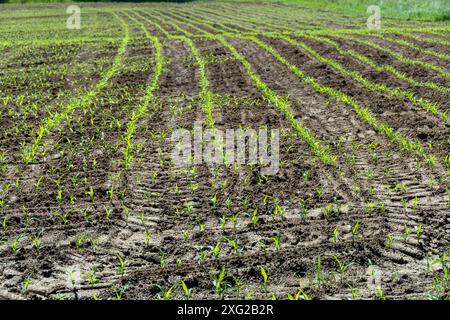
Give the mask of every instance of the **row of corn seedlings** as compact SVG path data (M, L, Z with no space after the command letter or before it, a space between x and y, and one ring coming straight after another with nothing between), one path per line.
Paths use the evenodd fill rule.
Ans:
M418 141L414 141L406 137L399 132L396 131L387 124L379 122L377 118L366 108L361 108L359 103L353 98L336 89L320 85L315 79L310 76L305 75L299 68L291 64L273 48L262 41L254 37L246 37L244 36L241 38L250 40L273 55L278 61L285 65L304 82L310 85L318 92L326 95L335 99L339 102L343 102L353 108L363 121L374 127L375 130L385 135L394 143L398 144L403 149L407 151L418 155L423 158L426 162L432 166L436 166L437 162L436 157L428 152Z
M154 91L157 90L160 76L163 68L164 60L161 52L162 50L160 42L157 37L151 35L142 23L129 15L125 14L134 22L139 25L144 32L146 37L152 42L155 53L154 61L155 65L153 74L149 84L146 89L146 93L136 111L133 112L126 126L126 130L123 139L126 146L124 152L124 164L125 170L128 170L133 157L132 153L134 148L133 145L132 138L135 132L136 123L141 117L147 113L148 109L148 105L152 100L154 95Z
M300 36L318 40L334 46L338 53L348 56L352 57L365 64L369 66L378 72L385 72L389 73L393 75L398 79L405 81L413 86L420 87L425 87L436 91L442 93L450 93L450 88L439 84L430 80L425 82L416 80L411 76L405 73L398 70L393 66L386 64L379 64L367 56L359 52L352 50L348 50L344 49L336 42L328 38L322 37L315 35L309 35L303 32Z
M392 43L398 45L407 47L413 49L413 50L422 54L433 56L444 60L450 61L450 55L449 55L445 53L439 52L429 49L427 49L420 47L413 43L405 40L377 34L374 33L370 36L381 39L388 42L388 43Z
M182 32L186 36L177 36L171 35L159 25L155 22L148 19L145 19L154 25L172 40L180 40L187 44L191 50L199 69L200 80L200 86L201 90L199 95L202 105L202 109L206 116L206 125L211 128L214 127L214 119L212 113L213 102L212 98L212 94L208 87L209 86L208 81L205 70L205 60L201 56L198 51L193 42L189 37L191 34L180 28L175 24L174 24L169 21L164 21L159 18L155 16L154 17L157 21L167 23L173 27L177 30ZM142 16L139 17L143 18Z
M283 112L288 121L301 138L307 143L318 158L325 163L329 164L333 164L337 157L331 154L329 146L325 146L313 135L309 129L303 127L301 123L295 119L294 115L290 109L290 103L288 99L277 94L265 84L255 72L254 72L249 63L243 56L239 54L235 48L233 47L220 36L216 36L209 33L190 24L190 27L195 28L205 34L209 38L218 41L231 52L234 57L244 65L248 75L252 80L253 82L263 94L266 99Z
M433 63L419 60L408 57L400 53L389 48L359 37L352 36L345 33L340 33L334 32L330 33L318 32L318 34L326 36L330 36L338 38L352 41L366 45L379 51L386 53L390 55L397 60L408 65L418 66L424 69L433 71L437 73L441 76L445 78L450 78L450 72L444 68L440 66Z

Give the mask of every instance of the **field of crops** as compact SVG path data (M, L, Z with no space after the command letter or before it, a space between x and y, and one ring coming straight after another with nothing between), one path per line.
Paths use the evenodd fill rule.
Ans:
M7 299L357 299L449 299L450 199L450 31L449 23L382 18L382 30L368 31L365 13L357 17L283 4L195 2L182 4L85 4L81 5L81 29L67 29L66 5L0 5L0 298ZM182 167L173 166L172 153L176 146L170 135L180 127L192 131L194 123L201 123L204 129L279 129L279 173L265 176L259 164L198 164Z

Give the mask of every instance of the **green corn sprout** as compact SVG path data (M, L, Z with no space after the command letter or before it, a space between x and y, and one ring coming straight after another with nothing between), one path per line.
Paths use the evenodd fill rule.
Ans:
M41 243L41 232L38 232L33 234L30 236L30 240L33 248L34 247L36 250L40 251Z
M263 287L265 292L267 293L268 289L268 275L264 267L261 264L260 269L260 271L263 278Z
M94 203L95 201L95 197L93 188L92 185L89 189L89 190L88 194L91 202Z
M220 272L218 275L218 276L213 275L213 277L212 282L215 289L216 294L220 297L223 297L224 294L226 289L227 284L225 282L224 284L225 274L225 267L222 267Z
M94 285L100 283L100 279L98 278L96 274L96 270L95 269L91 272L87 271L83 273L86 276L88 280L89 284Z
M122 203L122 207L121 205L122 209L123 215L125 222L128 222L128 220L130 212L128 207L123 204Z
M108 198L109 196L110 201L112 201L114 196L114 185L111 185L110 189L107 192Z
M216 192L213 197L212 200L213 209L216 209L217 207L217 192Z
M146 228L145 231L145 241L147 246L149 245L151 237L150 232L148 228Z
M419 200L417 196L415 196L413 202L413 211L415 212L418 206Z
M65 212L66 213L55 212L57 213L52 214L56 217L60 218L62 220L63 224L67 224L69 221L69 213Z
M58 190L57 195L57 199L58 203L60 203L61 205L62 201L62 191L60 190Z
M278 251L280 247L280 242L281 236L278 234L274 236L270 238L270 239L274 241L276 251Z
M186 201L188 200L185 200L185 211L187 215L190 215L192 213L193 209L191 205Z
M26 295L28 293L29 289L29 285L30 281L29 278L25 278L22 283L22 292Z
M79 236L75 241L76 250L80 253L83 251L83 241L85 237L85 235L83 234Z
M338 238L339 232L337 227L334 227L333 232L333 242L336 244L338 242Z
M6 215L3 219L2 224L2 229L6 232L8 229L7 218Z
M239 245L238 240L233 240L227 237L224 237L225 240L227 240L236 255L240 255L239 254L241 250L239 247Z
M160 251L160 268L163 269L165 268L165 253L162 251Z
M422 233L422 224L420 224L416 226L415 229L416 235L418 239L421 237Z
M339 270L340 274L340 280L342 284L343 280L345 273L350 266L351 264L344 261L339 260L337 256L333 256L334 259L338 265Z
M358 288L353 288L350 284L348 286L351 291L352 299L352 300L356 300L359 296L360 294L360 290L356 289Z
M322 282L323 278L323 274L321 260L321 256L318 256L316 264L316 279L318 284L320 285Z
M220 223L221 223L220 226L223 232L224 230L225 232L226 221L226 217L225 213L224 213L221 218Z
M21 234L20 236L16 237L10 244L11 245L9 245L13 254L15 255L17 254L19 250L18 246L22 238Z
M103 208L104 206L104 210L106 215L106 219L109 220L110 220L111 214L111 210L109 209L104 205Z
M378 287L377 289L379 298L382 300L386 300L386 297L385 297L381 288L382 287Z
M187 240L189 236L189 232L190 228L185 229L187 230L182 230L181 233L184 241L188 241Z
M117 289L116 287L114 290L114 298L113 296L112 300L123 300L124 296L125 296L125 292L127 291L129 285L128 283Z

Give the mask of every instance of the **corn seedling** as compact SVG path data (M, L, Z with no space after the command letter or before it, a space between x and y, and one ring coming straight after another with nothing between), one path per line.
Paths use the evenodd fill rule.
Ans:
M256 225L260 218L259 217L257 213L257 209L256 208L253 212L253 213L251 217L251 223L254 225Z
M217 259L219 255L220 251L220 246L221 242L219 239L216 244L212 250L212 254L214 259Z
M408 238L410 233L410 231L407 225L406 224L405 222L404 225L403 239L405 242Z
M220 227L223 232L225 232L226 222L226 217L225 213L224 213L221 218L220 221Z
M59 212L55 212L57 213L52 214L56 217L61 219L63 223L63 224L67 224L69 221L69 213L65 212L63 213Z
M230 221L233 227L233 230L236 230L237 224L237 220L240 214L241 216L242 212L237 212L239 213L234 214L230 217Z
M151 237L150 232L148 228L146 228L145 231L145 242L147 246L150 244Z
M96 276L96 271L95 269L91 272L87 271L83 273L86 277L90 285L94 285L100 283L100 279Z
M3 219L2 224L2 229L6 232L8 229L7 218L6 215Z
M184 241L187 241L189 237L189 234L190 228L188 228L184 230L181 230L182 237Z
M275 247L275 248L277 252L280 248L280 244L281 236L278 234L277 234L269 239L273 240Z
M185 282L182 280L180 280L181 284L183 290L185 295L184 299L189 300L191 296L192 292L192 289L189 289Z
M38 251L40 251L41 245L41 232L36 232L38 233L35 233L30 236L30 240L33 248L34 248Z
M125 273L127 262L119 255L117 255L118 263L118 273L122 275Z
M92 185L89 189L89 190L88 194L91 202L94 203L95 201L95 197L93 188Z
M337 256L335 256L333 257L336 262L338 266L340 275L340 280L342 284L344 277L345 273L349 267L350 267L351 263L347 263L344 261L339 260Z
M394 240L394 239L392 234L388 234L385 244L386 248L390 249L392 247Z
M334 244L337 244L338 240L339 232L337 227L334 227L333 232L333 240Z
M123 204L122 205L122 211L125 222L128 222L128 220L130 212L129 208Z
M234 240L231 239L227 237L224 237L224 239L228 241L228 242L232 248L233 252L237 255L241 254L240 253L243 249L239 247L239 243L238 239Z
M127 282L126 284L120 287L119 289L115 288L114 291L114 295L112 299L113 300L118 300L116 301L123 300L125 298L125 294L128 289L129 285Z
M378 295L381 300L386 300L386 297L385 297L381 288L382 287L378 287L377 289Z
M415 226L415 232L418 239L420 239L421 236L423 232L422 228L422 224L418 224L420 225Z
M212 203L213 209L216 209L217 207L217 192L216 192L213 197L212 199Z
M104 205L103 207L105 212L105 216L107 220L110 220L111 216L111 210Z
M349 284L348 286L351 291L352 300L356 300L360 295L360 290L356 288L353 287Z
M185 211L187 215L190 215L192 213L193 209L193 208L187 201L186 199L184 204L185 206Z
M174 288L174 286L170 287L166 292L162 287L157 285L158 288L159 286L160 293L157 294L156 297L159 300L169 300L170 298L171 293L172 295L172 291Z
M21 292L26 295L28 294L29 290L29 285L30 281L29 278L25 278L22 282L21 288Z
M160 251L160 267L162 271L164 269L166 264L165 261L165 256L166 254L162 251Z
M359 226L360 224L358 220L351 228L352 240L353 246L355 243L356 238L359 236Z
M83 241L85 237L85 235L83 234L79 236L75 241L75 243L76 249L78 253L82 253L83 251Z

